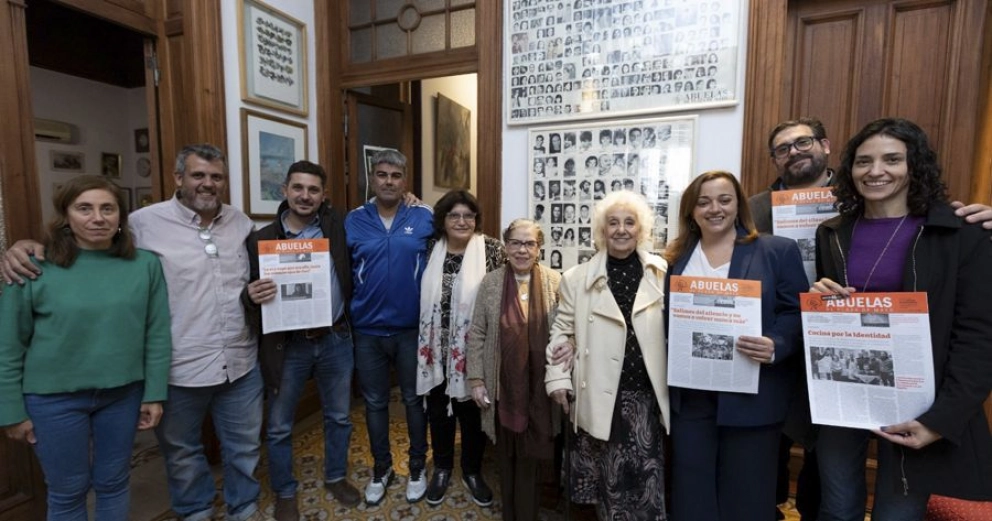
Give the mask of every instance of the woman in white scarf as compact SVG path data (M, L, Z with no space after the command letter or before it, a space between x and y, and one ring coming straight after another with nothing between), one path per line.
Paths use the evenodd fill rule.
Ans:
M476 198L463 189L446 193L434 207L435 242L430 246L429 260L421 283L420 328L418 350L417 393L425 397L429 421L435 470L427 490L427 504L437 505L443 502L453 471L456 421L461 425L461 466L463 481L474 501L483 507L492 503L492 492L482 478L481 465L486 441L481 429L480 411L472 399L465 380L465 348L478 288L485 274L505 264L506 256L502 243L481 233L481 216Z

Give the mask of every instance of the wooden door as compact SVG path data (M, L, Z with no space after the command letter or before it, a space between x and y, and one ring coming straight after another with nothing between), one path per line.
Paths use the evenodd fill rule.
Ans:
M369 191L367 179L367 160L373 152L365 147L395 148L407 156L407 191L414 191L417 186L416 158L413 145L413 124L412 109L409 104L348 90L345 100L346 128L345 137L346 151L347 191L347 208L351 209L365 203L372 195Z
M821 118L834 147L830 166L836 166L845 141L872 120L882 117L904 117L917 122L928 134L938 152L952 198L989 202L987 190L973 189L973 166L981 143L978 137L985 96L981 95L984 41L987 24L987 0L770 0L766 2L752 2L745 121L744 183L751 194L767 186L775 176L766 148L767 133L780 121L807 115Z

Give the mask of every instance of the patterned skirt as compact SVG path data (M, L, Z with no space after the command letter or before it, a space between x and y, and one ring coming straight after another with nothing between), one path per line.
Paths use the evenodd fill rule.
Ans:
M666 521L665 503L663 430L658 407L653 391L620 391L618 396L610 440L604 441L595 438L580 429L571 442L569 467L571 471L569 488L573 502L585 504L596 504L599 520L622 521Z

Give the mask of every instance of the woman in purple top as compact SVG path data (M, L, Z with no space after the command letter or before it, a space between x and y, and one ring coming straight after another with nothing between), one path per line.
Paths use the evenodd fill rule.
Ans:
M819 225L816 240L818 278L811 291L849 296L856 291L881 292L915 291L927 293L936 396L930 408L914 419L869 430L821 426L817 442L822 486L821 521L864 519L866 503L865 460L869 438L878 437L878 466L872 518L878 520L923 520L931 493L984 502L992 498L992 437L981 405L992 389L992 316L988 312L988 295L992 294L992 244L986 231L955 216L949 204L936 156L924 132L914 123L901 119L881 119L867 125L845 147L834 190L840 215ZM895 349L893 356L896 380L900 369L899 352Z

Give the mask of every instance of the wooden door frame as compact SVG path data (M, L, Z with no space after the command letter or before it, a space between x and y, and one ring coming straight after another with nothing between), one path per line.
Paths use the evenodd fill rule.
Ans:
M345 119L343 93L350 88L469 73L477 73L478 118L477 171L477 194L487 194L479 199L480 211L486 215L484 233L499 237L502 187L502 48L503 0L478 0L475 9L475 46L444 53L379 62L373 65L348 66L349 46L345 2L315 2L315 35L317 52L327 58L317 61L317 135L319 149L325 154L320 158L329 173L328 188L332 204L346 210L345 145L343 123Z
M749 3L747 58L746 65L742 173L742 183L746 193L757 193L766 189L771 180L767 174L772 168L767 153L767 133L781 121L801 116L791 113L785 93L785 82L788 68L793 64L786 63L788 36L788 14L789 0L753 0ZM983 76L981 80L978 123L975 136L974 156L971 160L971 189L969 194L955 194L962 197L968 195L968 201L992 204L992 87L988 70L992 63L992 7L988 7L984 21L985 35L982 51ZM846 139L834 139L834 146L839 153Z

